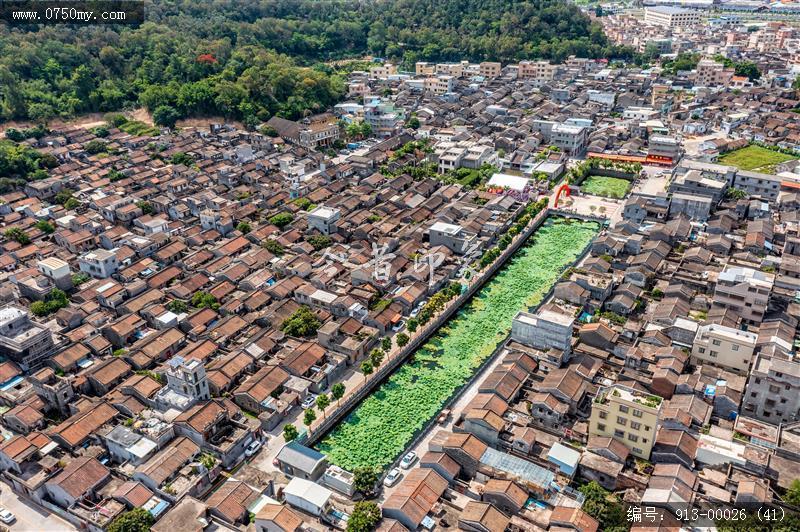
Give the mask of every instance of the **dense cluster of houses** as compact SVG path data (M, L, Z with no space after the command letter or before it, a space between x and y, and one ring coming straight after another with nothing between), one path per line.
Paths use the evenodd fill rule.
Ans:
M139 137L118 129L63 127L25 143L58 162L47 177L0 196L0 355L1 478L15 491L76 525L99 531L130 508L145 508L156 520L153 530L317 530L321 514L332 515L326 526L344 526L343 514L330 513L331 499L349 511L353 475L328 464L324 455L294 442L271 460L243 464L254 442L281 441L280 427L337 383L347 383L373 349L403 333L428 299L460 276L505 235L526 206L563 177L572 159L593 156L661 166L666 189L627 196L616 221L595 239L587 256L564 274L542 306L516 316L498 364L481 380L467 405L429 439L420 460L382 502L382 531L457 526L465 530L597 530L603 524L586 512L575 482L594 481L626 502L671 510L689 502L776 502L800 472L800 364L794 358L800 303L800 234L796 169L788 162L778 175L717 164L717 156L755 140L790 150L796 147L798 100L776 74L762 84L694 83L716 77L717 63L669 78L658 70L611 68L606 62L572 58L559 66L541 62L417 64L414 74L384 64L350 76L348 101L297 122L273 117L259 133L218 124ZM345 139L348 123L369 123L372 137ZM688 147L689 135L713 133L712 138ZM794 33L765 27L788 40Z

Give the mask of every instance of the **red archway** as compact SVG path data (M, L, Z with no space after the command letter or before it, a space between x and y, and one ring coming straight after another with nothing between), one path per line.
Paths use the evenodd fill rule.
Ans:
M570 188L569 184L565 183L565 184L561 185L556 195L554 204L554 208L558 208L558 204L561 197L562 193L565 193L568 198L570 195Z

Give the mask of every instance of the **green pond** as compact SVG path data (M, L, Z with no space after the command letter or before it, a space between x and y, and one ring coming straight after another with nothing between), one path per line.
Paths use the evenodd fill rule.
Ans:
M472 376L510 332L513 317L521 310L525 310L538 304L566 267L570 266L599 230L598 223L573 221L562 218L549 218L511 259L466 305L417 351L409 361L394 372L379 388L366 398L316 446L333 463L351 471L359 467L384 469L400 455L425 424L438 414L444 405Z

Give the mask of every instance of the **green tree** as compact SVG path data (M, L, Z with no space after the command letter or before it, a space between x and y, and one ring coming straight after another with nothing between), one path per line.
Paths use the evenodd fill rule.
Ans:
M142 508L135 508L125 512L111 522L107 527L108 532L148 532L154 521L152 514L148 511Z
M591 481L578 489L584 495L586 499L582 508L588 514L598 520L604 530L627 530L629 527L627 523L623 506L619 502L612 494L603 488L595 481Z
M294 440L298 437L298 431L296 427L292 424L286 424L283 428L283 432L284 438L286 442L290 442Z
M151 215L154 211L154 209L151 203L147 201L138 201L140 202L136 202L136 206L140 208L142 211L144 215Z
M39 220L35 225L39 230L46 234L52 234L55 230L55 226L49 222L45 220Z
M239 231L243 234L248 234L252 229L249 223L245 222L241 222L237 225L236 229Z
M193 157L187 153L181 152L177 152L172 155L170 161L172 164L177 165L192 166L195 162Z
M409 336L404 333L399 333L396 338L396 342L398 346L402 348L403 347L409 342Z
M749 61L744 62L734 63L735 74L738 76L746 76L751 81L755 81L761 77L761 73L756 64Z
M374 367L370 361L363 361L360 367L361 371L364 375L366 381L367 376L373 373L374 369Z
M337 401L337 405L340 400L344 395L346 391L345 385L340 382L336 382L331 388L332 397Z
M406 122L406 126L412 129L418 129L421 125L419 120L415 114L412 114Z
M293 215L287 212L283 212L277 214L269 218L270 223L280 228L285 227L293 221Z
M177 314L184 313L188 311L188 305L183 301L175 299L171 301L167 306L169 310Z
M787 490L783 500L787 503L800 508L800 479L794 479Z
M381 348L386 352L391 351L392 341L390 337L384 337L381 341Z
M67 210L72 210L80 206L82 204L76 198L72 197L70 197L64 202L63 207Z
M355 490L369 497L373 495L378 481L378 472L374 469L366 467L357 467L353 472L354 477L353 480L353 486Z
M274 239L267 239L262 243L262 247L263 247L275 255L279 256L284 253L284 249L282 245Z
M413 333L417 330L419 323L417 319L416 318L412 318L408 320L407 324L407 328L409 332Z
M320 394L316 399L316 405L325 417L325 410L330 404L330 398L325 394Z
M219 309L219 304L215 296L203 291L199 291L192 295L191 304L192 306L198 308L209 308L213 310Z
M332 240L329 236L325 235L314 235L308 238L308 242L313 246L315 250L319 251L331 245Z
M382 362L384 358L385 354L383 350L377 348L372 350L370 354L369 360L373 367L379 367Z
M375 502L369 501L361 501L356 503L347 524L346 532L370 532L375 529L382 516L380 508Z
M26 245L31 242L30 237L23 231L19 228L14 228L6 230L4 234L7 239L12 240L17 242L22 245Z
M307 426L309 426L317 419L316 414L313 408L308 408L310 409L305 410L303 423Z
M172 107L167 105L163 105L156 107L152 114L153 122L157 125L166 127L171 129L175 127L177 120L181 118L180 113Z
M88 142L84 145L84 149L87 153L92 154L96 154L107 151L107 143L100 140L95 139Z
M290 336L303 337L310 337L315 335L321 324L319 319L308 306L303 305L281 324L281 330L286 334Z

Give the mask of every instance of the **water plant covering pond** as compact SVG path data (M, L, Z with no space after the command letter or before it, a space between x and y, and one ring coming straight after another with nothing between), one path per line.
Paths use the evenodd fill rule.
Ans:
M414 354L413 359L402 366L390 376L384 384L369 396L318 445L319 450L327 455L331 462L351 471L359 467L384 468L393 462L428 421L438 414L444 404L473 374L508 334L515 314L539 303L564 269L572 263L600 228L597 223L572 221L561 218L550 218L498 273L447 323Z

